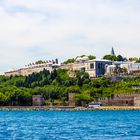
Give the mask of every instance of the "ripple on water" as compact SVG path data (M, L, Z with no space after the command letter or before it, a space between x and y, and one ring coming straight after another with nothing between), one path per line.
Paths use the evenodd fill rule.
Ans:
M39 140L43 140L47 139L52 140L113 140L111 139L118 140L130 140L128 139L139 140L140 138L140 111L0 111L0 139L7 139L9 140L14 139L18 139L22 140L26 139L28 140L32 139Z

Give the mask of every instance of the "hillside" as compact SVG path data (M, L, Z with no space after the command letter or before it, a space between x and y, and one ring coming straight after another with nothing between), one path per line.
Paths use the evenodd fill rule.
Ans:
M98 97L110 97L114 94L129 93L140 93L140 89L132 89L132 86L140 86L140 79L139 77L127 78L123 78L121 81L117 82L112 82L110 79L106 78L102 78L90 79L88 74L84 72L79 72L78 70L75 74L75 77L71 77L68 75L68 71L63 69L57 69L59 70L54 70L51 74L49 71L45 70L39 73L34 73L28 76L24 77L25 76L20 76L10 77L0 76L0 105L31 105L32 103L32 95L42 95L45 99L45 103L48 104L51 102L54 103L65 103L68 101L67 96L69 92L73 92L77 93L76 97L74 98L78 101L85 101L89 102L95 98Z

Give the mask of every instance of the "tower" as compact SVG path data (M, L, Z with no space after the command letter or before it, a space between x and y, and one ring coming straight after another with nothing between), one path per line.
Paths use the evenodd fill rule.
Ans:
M111 55L114 55L115 57L115 52L113 46L111 50Z

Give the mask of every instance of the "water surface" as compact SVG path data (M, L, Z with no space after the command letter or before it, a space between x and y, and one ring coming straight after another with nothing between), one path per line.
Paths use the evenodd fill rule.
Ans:
M71 140L126 140L140 140L140 111L0 111L0 140L17 140Z

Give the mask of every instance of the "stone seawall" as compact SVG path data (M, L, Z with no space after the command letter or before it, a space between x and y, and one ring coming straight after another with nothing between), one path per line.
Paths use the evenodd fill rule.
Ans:
M93 108L78 107L74 107L70 106L72 107L64 106L55 107L41 106L2 106L1 105L0 110L9 110L7 111L14 110L22 110L29 111L34 110L38 111L37 110L39 111L52 110L61 110L59 111L63 110L61 111L65 110L72 111L72 110L79 111L83 111L81 110L85 111L92 110L90 111L94 110L92 111L97 110L140 110L140 106L135 107L137 106L104 106Z

